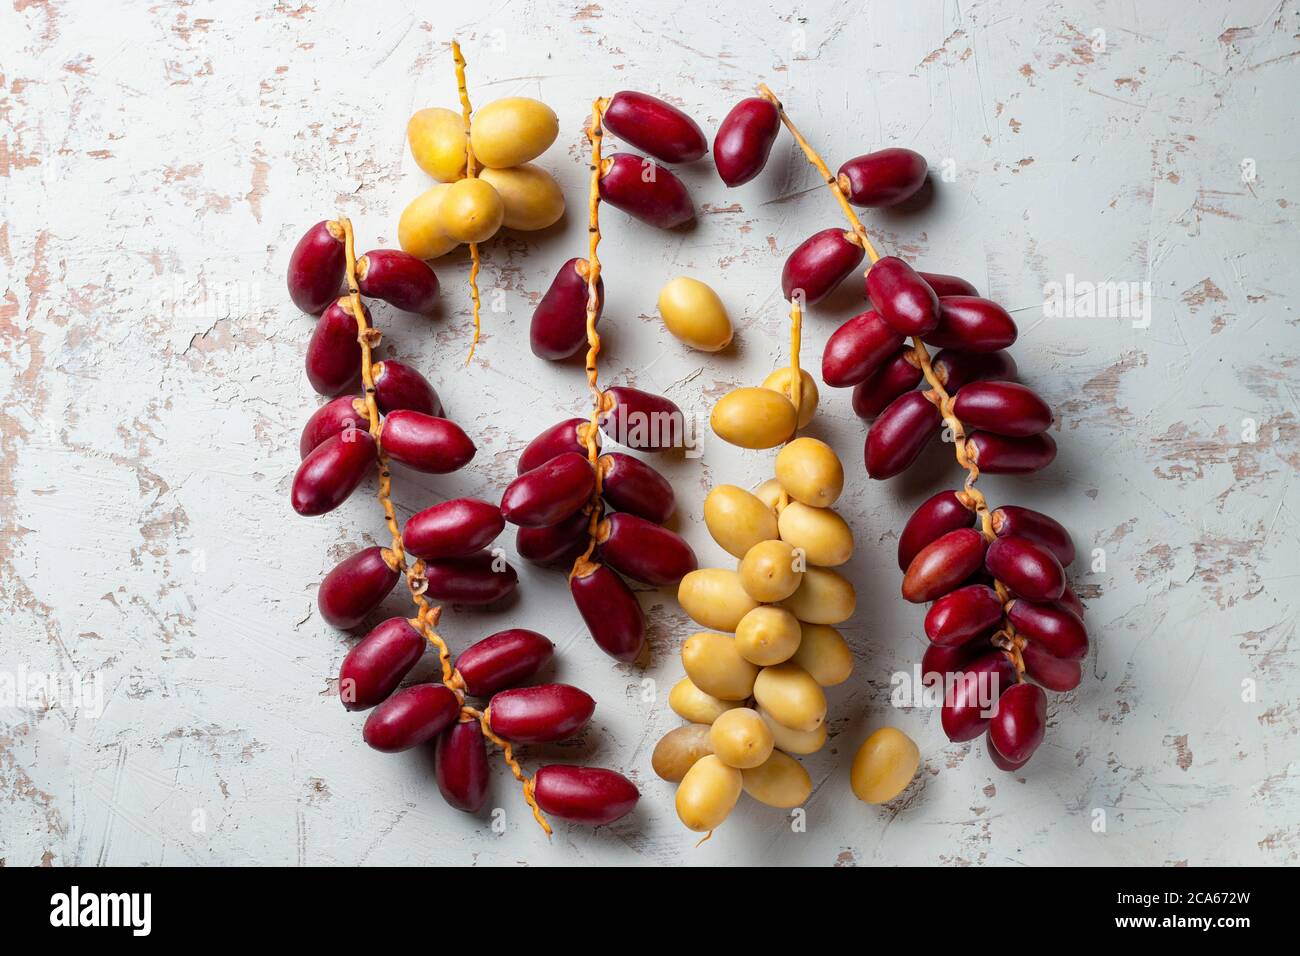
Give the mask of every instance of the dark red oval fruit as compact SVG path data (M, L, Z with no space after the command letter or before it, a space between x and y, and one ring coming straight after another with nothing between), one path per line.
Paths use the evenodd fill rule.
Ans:
M675 511L675 495L669 481L651 466L627 454L615 452L600 456L597 462L602 481L602 494L606 502L617 511L630 513L659 524L666 522Z
M300 437L300 457L305 458L314 449L326 440L352 427L364 431L368 430L369 422L364 403L359 399L349 394L334 399L319 407L307 421Z
M401 250L379 249L370 251L357 260L356 268L359 291L365 296L382 300L400 310L425 315L431 314L435 310L439 291L439 284L435 273L425 262Z
M350 298L342 298L329 305L319 319L307 346L305 361L306 374L311 385L319 394L332 398L347 392L357 392L361 384L361 349L358 337L358 328Z
M350 496L369 473L376 459L376 446L369 433L353 428L339 433L321 443L301 462L294 478L291 490L291 505L299 515L312 516L324 514L338 507Z
M1045 514L1022 507L1006 505L993 511L991 517L994 530L999 537L1010 535L1026 538L1050 549L1064 567L1068 567L1075 559L1075 548L1070 534L1061 524Z
M612 770L562 765L549 765L540 768L534 777L534 797L543 812L562 819L594 826L612 823L631 812L639 799L639 790L626 778Z
M474 444L460 427L450 420L408 410L397 410L385 416L380 439L382 450L393 459L419 471L435 474L451 473L465 466L473 457L476 451Z
M403 542L407 551L420 558L435 559L458 557L475 553L487 547L503 531L505 523L499 508L488 502L471 498L457 498L438 504L417 513L408 520L403 530Z
M603 160L598 186L601 199L640 221L662 229L674 228L692 220L695 214L692 200L685 186L672 172L650 160L629 153L616 153Z
M385 599L399 578L399 572L388 563L390 554L387 550L376 546L358 551L340 563L325 576L318 590L318 606L323 618L334 627L348 629L356 626Z
M344 658L339 670L339 692L341 700L347 710L363 710L377 705L388 698L422 656L427 642L423 635L413 627L407 618L393 616L370 631Z
M1046 696L1042 688L1029 683L1020 683L1008 689L999 699L996 710L988 729L989 742L1009 763L1021 765L1029 759L1044 739L1046 724Z
M872 424L868 432L865 448L865 459L868 476L874 479L888 479L904 471L914 462L924 448L942 429L943 419L939 408L920 391L904 393L888 406Z
M517 467L518 475L530 471L558 456L567 452L573 452L586 456L587 450L584 437L591 426L589 419L575 417L556 424L543 431L528 444L520 455ZM598 450L601 443L600 433L597 431L595 438Z
M1025 538L1008 536L996 538L989 546L985 555L985 567L997 580L1001 581L1015 594L1030 601L1043 602L1055 601L1062 596L1065 585L1065 575L1060 563L1049 550Z
M564 684L547 684L501 691L492 697L487 710L489 726L497 735L514 743L547 743L563 740L575 735L588 723L595 708L595 700L578 688Z
M1086 656L1089 646L1086 630L1080 619L1072 612L1055 604L1037 603L1025 600L1016 600L1010 603L1007 612L1008 620L1017 631L1052 656L1064 660L1078 660Z
M936 494L921 504L910 517L899 537L897 556L900 569L906 571L913 559L922 549L948 532L973 526L976 518L973 508L965 504L966 500L959 492L944 491Z
M943 645L958 645L970 640L998 624L1002 620L1003 608L1002 603L994 589L982 584L963 586L943 596L932 605L925 618L925 632L933 643Z
M590 499L595 488L595 472L590 462L585 456L572 452L566 452L519 476L506 488L501 500L501 512L505 520L520 526L539 527L555 525L571 515Z
M901 345L883 365L854 387L851 403L854 413L865 420L874 419L898 397L913 389L921 382L923 375L912 350Z
M904 339L873 311L868 311L846 321L829 338L824 348L822 360L822 376L825 383L832 387L848 387L862 382L884 365L903 344Z
M628 662L637 660L645 641L645 621L644 614L637 599L619 575L602 564L590 564L570 577L570 588L576 605L595 641L606 653L618 660Z
M487 800L490 779L486 743L478 720L465 719L449 727L438 739L435 758L435 774L439 791L450 806L471 813L479 811Z
M572 258L563 264L534 311L530 326L530 345L534 354L543 359L557 361L570 358L588 346L586 323L587 318L589 262L582 258ZM596 282L597 300L596 320L598 324L603 308L603 279L598 277Z
M704 156L708 148L707 140L697 123L683 111L659 98L644 93L632 91L619 91L610 100L603 114L604 126L625 141L664 162L673 163L691 162Z
M596 537L601 559L621 573L636 580L656 586L673 584L698 567L696 556L688 543L675 533L654 523L631 514L615 513L600 522Z
M369 746L382 752L393 753L400 752L433 740L456 720L460 713L460 701L450 689L441 684L427 683L405 688L378 705L366 720L363 731L364 739Z
M1006 381L982 381L967 384L957 393L953 407L956 417L971 429L978 429L1005 436L1026 437L1045 431L1051 424L1053 416L1051 409L1035 392L1020 384Z
M467 694L478 697L489 697L501 690L516 686L532 678L553 656L554 644L544 636L534 631L521 628L514 628L495 633L475 643L460 654L455 663L455 671L459 673Z
M427 594L436 599L451 603L471 605L489 604L504 598L515 590L518 581L515 569L500 556L489 551L481 551L475 554L426 562L425 575L428 583Z
M754 179L765 166L781 126L778 110L770 101L761 97L751 97L740 101L727 115L720 126L713 142L714 162L720 177L728 187L735 187Z
M905 599L914 603L925 603L939 598L958 587L980 567L984 558L986 543L980 532L972 528L964 528L949 532L924 547L909 564L902 586L902 593Z
M967 438L967 453L985 474L1028 474L1043 469L1052 462L1056 455L1056 444L1053 438L1046 432L1031 436L1017 438L997 435L990 432L976 431Z
M851 204L866 207L886 207L902 202L917 192L925 182L928 167L925 158L914 150L892 147L859 156L844 162L837 174L837 183Z
M1014 320L1000 305L987 299L973 296L940 296L940 320L937 326L925 336L926 343L939 348L949 348L971 352L990 352L1008 348L1016 340L1017 330Z
M959 673L949 692L945 687L945 700L941 710L941 724L945 733L952 742L960 742L972 739L982 733L988 725L999 699L1015 681L1015 668L1001 650L993 650L967 665Z
M865 253L856 235L841 228L829 228L816 233L798 246L787 259L782 272L783 295L788 300L794 298L797 292L802 291L804 304L810 306L829 295L861 263Z
M939 299L933 290L918 273L902 259L892 256L879 258L867 273L866 282L867 294L875 310L894 331L903 336L925 336L939 324Z
M381 411L387 414L398 410L408 410L436 417L443 417L443 406L435 390L423 375L405 364L391 360L375 363L372 367L376 402Z
M287 275L288 291L293 302L299 309L310 314L318 314L333 302L339 294L344 278L346 266L342 227L335 221L321 221L310 228L297 243L290 257Z

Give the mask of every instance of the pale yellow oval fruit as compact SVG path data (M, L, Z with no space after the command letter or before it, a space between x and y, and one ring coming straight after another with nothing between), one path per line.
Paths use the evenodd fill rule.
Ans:
M400 247L406 252L420 259L431 259L440 257L458 246L459 242L444 231L439 223L437 213L440 205L451 185L440 183L423 192L409 203L400 216L398 226L398 239Z
M801 731L784 726L759 706L759 713L768 724L773 733L776 748L787 753L803 755L815 753L823 747L827 739L827 729L824 722L812 731Z
M695 762L712 752L709 740L710 727L706 724L692 723L672 730L659 740L652 754L652 767L659 778L672 782L679 782Z
M715 541L733 556L742 558L753 545L777 536L777 516L769 505L765 504L754 495L736 486L722 485L714 488L705 499L703 512L706 525Z
M798 413L798 426L801 430L809 424L819 404L819 392L815 381L808 371L800 369L802 388ZM790 367L776 369L763 380L762 387L782 394L793 402L793 394L790 384L792 378Z
M669 698L670 708L683 719L696 723L708 725L724 712L742 705L735 701L725 701L704 692L694 685L689 678L683 678L676 683L670 691Z
M778 539L756 543L741 560L738 570L743 588L754 600L766 603L773 603L783 600L793 594L802 580L802 556L796 553L791 545Z
M736 647L743 658L759 666L768 666L789 660L795 653L802 638L801 624L789 611L779 607L761 606L749 612L739 623L735 636Z
M565 199L560 186L548 172L537 165L527 163L520 166L502 169L484 168L478 176L496 189L504 205L503 225L507 228L524 231L533 231L550 227L562 217L565 209Z
M725 441L744 448L759 449L774 447L789 438L795 432L796 418L794 407L786 397L769 389L756 387L741 387L723 396L715 405L711 413L710 422L713 431Z
M778 750L774 750L766 761L758 767L742 770L742 783L744 792L754 799L768 806L785 809L797 807L803 804L811 794L812 782L808 773L796 759Z
M733 339L733 328L721 299L713 289L702 281L686 276L680 276L671 280L662 288L658 298L658 309L669 332L690 347L707 352L715 352L724 349Z
M842 635L834 628L827 625L801 623L801 640L791 659L793 663L798 664L822 687L836 686L849 678L853 670L854 662L852 652Z
M709 632L697 632L682 645L681 655L683 666L691 682L704 693L725 701L741 701L747 699L752 692L759 668L739 655L733 636Z
M467 142L463 118L460 113L445 108L427 108L416 111L408 120L407 137L412 156L423 171L443 183L454 182L465 175Z
M761 669L754 682L752 693L756 701L768 715L783 726L802 731L812 731L823 724L827 711L827 702L823 691L813 678L799 666L791 663L784 663Z
M787 444L777 455L775 469L777 479L792 498L812 507L825 508L833 505L843 489L844 475L842 464L830 446L814 438L801 437Z
M850 777L852 790L859 799L870 804L886 803L901 794L915 776L921 760L918 746L905 734L896 728L884 727L871 734L858 750L851 768Z
M494 101L478 109L472 117L470 131L471 144L477 161L486 167L501 168L517 166L535 159L551 146L558 134L558 120L555 113L545 104L537 100L524 97L510 97Z
M741 769L755 768L765 762L773 751L774 739L772 732L760 715L754 710L747 708L736 708L720 716L710 728L709 741L713 753L727 765Z
M733 633L743 617L758 604L746 591L737 572L720 568L703 568L689 573L679 583L678 602L690 617L704 627Z
M445 234L460 242L483 242L490 238L499 230L504 218L504 203L494 187L489 183L479 178L468 178L447 185L447 191L438 206L437 223Z
M676 809L681 822L693 831L702 832L714 829L724 821L735 805L741 792L743 780L740 770L728 766L715 755L707 755L698 760L688 771L678 787L675 800Z
M800 621L819 624L839 624L853 615L856 605L856 593L851 583L835 571L825 568L810 565L805 569L800 587L780 604L791 611Z
M763 504L772 509L777 509L783 490L779 482L774 478L765 481L756 488L753 493Z
M825 567L841 565L849 560L853 554L854 542L852 530L844 519L835 512L827 508L811 507L798 501L791 501L778 517L778 526L781 539L802 550L808 563Z

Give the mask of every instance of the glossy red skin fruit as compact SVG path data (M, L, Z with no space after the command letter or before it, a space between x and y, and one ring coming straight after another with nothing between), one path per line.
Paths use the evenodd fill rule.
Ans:
M1046 695L1041 687L1023 682L1008 689L999 699L996 712L988 728L989 743L1011 764L1022 764L1030 758L1044 739L1047 719L1046 706Z
M433 740L455 721L460 713L460 702L452 691L441 684L426 683L404 688L376 707L364 723L363 736L367 744L374 749L387 753L401 752Z
M960 277L948 274L925 272L917 272L926 281L939 297L957 295L978 296L978 291L972 283Z
M939 324L939 299L933 290L910 265L898 257L886 256L878 260L867 273L866 282L867 294L875 310L894 331L903 336L925 336Z
M518 583L517 573L512 566L502 560L498 571L494 566L499 560L492 552L483 551L463 557L442 559L426 562L427 595L440 601L468 605L490 604L505 597L514 591Z
M439 283L435 273L425 262L401 250L378 249L367 252L357 263L358 286L362 295L384 301L400 310L425 315L435 311L439 290Z
M692 200L684 184L668 169L655 165L653 179L643 178L643 171L648 171L654 163L636 155L625 153L615 153L606 160L608 164L600 178L598 186L601 199L636 219L661 229L674 228L692 220L695 215Z
M339 434L351 427L366 432L369 426L368 416L363 413L364 405L359 399L348 394L334 399L319 407L308 420L303 429L300 439L300 457L304 458L314 449L326 440ZM362 411L358 410L357 405L362 405Z
M588 723L595 709L595 701L583 691L570 685L554 683L507 690L494 694L488 705L489 725L493 732L510 742L531 744L555 742L573 737Z
M552 659L555 645L544 636L532 630L514 628L495 633L475 643L460 654L455 663L455 671L460 674L467 695L479 697L489 697L498 692L518 685L530 679Z
M297 243L290 257L287 275L287 285L290 296L295 305L304 312L315 315L327 308L339 295L346 271L343 237L340 229L337 237L329 232L330 221L321 221L310 228Z
M736 187L754 179L764 168L781 127L778 110L771 102L761 97L751 97L742 100L733 107L719 127L713 142L714 162L720 177L728 187Z
M916 193L925 182L928 167L925 158L915 151L894 147L862 155L846 161L838 170L837 177L842 188L847 180L848 188L843 191L851 204L866 207L886 207L902 202Z
M604 390L605 400L613 405L601 417L600 428L611 438L629 448L645 451L664 451L681 445L685 438L685 418L679 407L666 397L625 386L614 386Z
M487 547L504 530L505 522L498 507L488 502L471 498L457 498L432 506L417 513L408 520L403 530L403 542L407 551L419 558L432 559L459 557L475 553Z
M358 327L348 299L337 300L326 309L319 319L307 346L305 361L305 367L308 380L314 390L328 397L335 397L347 392L357 393L361 385L361 348L358 339Z
M598 527L597 537L600 559L617 571L635 580L655 586L674 584L687 574L697 569L698 561L690 545L679 535L648 520L626 513L615 513L603 520Z
M501 500L501 513L505 519L515 525L527 527L545 527L559 523L579 509L590 499L595 488L595 471L586 457L575 452L567 452L520 476L506 488Z
M922 381L923 373L915 363L911 348L901 345L890 358L867 378L854 387L851 403L854 413L865 420L874 419L898 397L915 388Z
M341 505L355 490L370 472L376 460L376 446L369 434L359 429L349 429L325 440L301 461L294 478L291 490L291 505L297 513L304 516L315 516L325 514Z
M972 527L976 519L974 511L964 505L956 492L944 491L936 494L921 504L908 520L899 537L897 555L900 569L906 571L914 558L924 547L951 531Z
M1003 381L982 381L967 384L957 393L954 404L954 411L958 419L971 428L1011 437L1026 437L1043 432L1051 425L1053 417L1051 408L1033 391L1018 383Z
M666 522L675 511L675 495L669 481L651 466L630 455L614 452L601 456L597 463L602 475L602 497L615 510L632 514L658 524Z
M1000 622L1003 615L1002 603L997 594L991 587L979 584L964 586L941 597L930 608L925 619L925 632L934 644L952 646L962 644L973 639Z
M890 404L870 426L865 447L865 460L868 476L880 480L891 478L905 470L914 462L924 448L942 429L942 413L921 391L907 392Z
M589 419L575 417L556 424L543 431L528 444L521 454L517 466L517 475L534 469L560 455L569 452L587 455L587 448L577 429L590 425ZM597 448L600 448L601 441L599 431L596 435Z
M474 457L476 449L473 443L459 426L447 419L407 410L397 410L385 416L381 436L381 447L391 458L419 471L435 474L451 473L463 467Z
M976 431L967 438L967 452L980 467L981 472L991 474L1029 474L1040 470L1053 462L1057 452L1055 440L1046 432L1031 436L1016 438L996 435L990 432Z
M1064 660L1079 660L1086 656L1089 646L1087 632L1081 621L1074 613L1055 604L1039 603L1023 600L1014 600L1008 609L1008 619L1016 630L1040 648L1055 657Z
M985 538L974 528L964 528L949 532L924 547L909 564L902 586L903 597L913 603L926 603L939 598L962 585L965 580L981 566L986 548Z
M1081 683L1082 667L1079 660L1066 660L1055 657L1037 643L1029 642L1021 649L1026 674L1037 683L1049 690L1062 693L1073 689Z
M489 792L490 774L486 743L478 720L471 719L458 722L450 727L438 738L435 757L435 773L437 785L445 801L454 808L471 813L478 812L485 803Z
M558 563L571 566L575 558L584 551L588 539L589 517L588 509L580 509L572 515L555 525L534 528L520 527L516 535L516 552L524 559L534 563L543 564Z
M344 658L339 670L339 694L344 707L350 711L364 710L379 704L389 697L422 656L427 643L423 635L413 627L406 618L392 617L373 628Z
M619 91L611 98L603 114L604 126L626 142L664 162L683 163L695 161L704 156L709 147L703 131L695 121L680 109L660 99L641 92Z
M874 311L868 311L848 319L827 339L822 358L822 379L830 387L848 387L861 383L884 365L904 343L904 338L895 331Z
M991 742L986 731L985 740L985 749L991 761L997 768L1007 772L1014 772L1020 769L1028 761L1015 762L1009 761L997 751Z
M1062 596L1065 585L1065 575L1061 564L1049 550L1025 538L1014 536L996 537L985 553L985 566L988 572L1018 596L1030 601L1043 602L1055 601Z
M530 345L534 354L543 359L554 361L570 358L587 347L586 310L588 295L586 271L588 260L574 257L563 264L534 311L530 325ZM598 323L603 310L603 278L598 277L596 284L598 303L596 317Z
M382 548L375 546L358 551L340 563L325 576L318 590L318 607L324 620L339 629L349 629L361 623L387 596L399 578L399 572L389 567L382 555Z
M1063 567L1068 567L1075 559L1075 547L1067 529L1050 516L1027 508L1007 505L997 508L991 515L994 531L999 536L1014 535L1028 539L1051 550Z
M615 571L603 565L595 565L593 570L584 575L573 575L570 580L570 588L576 605L597 645L609 655L622 662L631 662L637 659L645 642L645 618L639 602L623 580Z
M951 742L960 742L973 739L981 734L990 723L990 716L982 716L985 709L979 702L981 674L985 682L983 690L996 702L1015 682L1015 668L1003 652L995 649L967 665L961 672L952 689L951 700L945 699L941 712L941 726Z
M837 227L823 230L811 236L797 247L786 260L782 273L783 296L788 300L794 297L796 290L803 289L805 305L811 306L827 296L860 265L865 254L862 247L848 238L854 234Z
M627 778L611 770L563 765L549 765L539 768L534 777L534 797L542 811L551 816L579 823L595 826L611 823L625 816L633 810L639 798L639 791Z
M941 679L948 674L960 672L971 663L989 652L991 646L986 636L953 646L931 644L927 646L921 661L923 679L929 681L934 674Z
M391 360L374 363L372 369L374 378L376 403L383 414L404 410L413 411L435 417L443 417L443 405L434 388L421 373L402 363Z
M1065 590L1062 596L1058 601L1058 605L1072 612L1082 621L1085 615L1084 607L1071 586L1067 583ZM1066 562L1062 562L1064 567ZM1058 553L1058 561L1060 557Z
M1011 380L1017 375L1017 366L1010 353L1002 350L987 353L967 352L945 349L937 353L932 361L932 369L949 394L953 394L970 382L992 379Z
M1001 306L987 299L973 296L940 296L940 323L924 337L927 344L939 348L949 348L970 352L991 352L1007 348L1016 341L1017 328L1013 319Z

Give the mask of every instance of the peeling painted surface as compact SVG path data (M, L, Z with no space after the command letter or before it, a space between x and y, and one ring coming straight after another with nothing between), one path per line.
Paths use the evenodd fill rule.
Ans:
M1300 676L1295 647L1300 530L1296 194L1300 14L1294 0L1209 5L1030 2L777 5L701 4L676 7L672 34L654 35L634 1L495 4L491 10L380 0L360 19L334 5L261 2L114 4L112 32L67 1L11 0L0 13L0 264L0 612L0 671L98 677L98 707L26 699L0 704L0 862L8 865L272 863L754 863L1292 863L1300 858ZM707 845L694 850L648 760L655 740L678 722L665 705L680 641L693 630L668 592L643 592L655 647L648 671L613 665L590 644L558 574L525 566L518 602L488 611L447 610L443 631L455 650L504 625L535 626L560 646L554 677L582 684L600 703L581 739L527 753L526 762L585 761L626 771L645 794L634 816L595 833L561 825L548 845L499 766L490 805L504 809L504 833L441 804L427 755L371 753L332 686L351 639L319 621L313 589L325 570L359 544L384 540L375 502L360 493L331 516L301 520L287 507L299 426L317 403L301 372L311 320L294 311L282 286L286 256L305 226L335 212L353 217L364 248L394 244L397 213L426 183L403 148L404 121L415 107L455 104L448 40L463 40L474 99L538 95L561 115L561 138L541 161L561 178L571 206L564 223L538 235L502 237L484 250L485 336L469 368L465 257L439 263L444 312L432 320L376 309L389 355L422 368L480 447L472 470L440 478L398 473L396 501L403 514L464 493L496 500L526 439L586 404L579 368L542 366L524 346L529 314L561 261L585 248L583 123L592 96L630 86L666 96L713 130L733 101L766 79L831 163L882 145L910 145L928 156L937 181L926 202L866 217L883 246L970 278L1017 315L1020 375L1058 409L1058 462L1035 478L982 480L991 500L1042 508L1070 527L1082 554L1073 572L1095 639L1081 688L1052 698L1047 744L1023 772L1002 775L975 746L946 744L935 713L889 706L890 677L919 661L921 613L900 601L892 545L914 505L959 477L945 449L932 448L913 472L884 486L861 475L862 433L844 392L826 389L813 433L835 445L852 473L842 504L861 545L849 569L863 610L845 630L859 657L854 679L831 692L831 742L807 764L816 785L802 833L782 814L746 801ZM703 422L715 397L784 362L785 324L777 278L787 252L839 214L787 136L757 181L726 191L704 161L681 171L703 213L694 228L664 235L607 210L604 377L664 391ZM654 317L656 289L679 272L714 283L737 322L737 347L716 358L683 350ZM858 742L883 722L901 726L922 745L922 774L892 808L865 808L848 792L847 768ZM678 524L706 562L722 563L698 516L708 487L766 478L771 456L709 442L703 458L664 464L683 501ZM1144 282L1151 315L1042 312L1046 284ZM850 282L807 320L805 365L861 300Z

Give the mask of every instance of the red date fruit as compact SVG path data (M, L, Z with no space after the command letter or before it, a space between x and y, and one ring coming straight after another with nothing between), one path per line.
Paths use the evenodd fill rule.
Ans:
M970 382L991 379L1010 380L1017 375L1017 366L1010 353L1001 350L987 353L965 352L945 349L939 352L932 361L932 369L949 394L953 394Z
M435 417L443 417L443 407L440 399L433 387L421 373L400 362L389 360L375 363L372 368L376 401L379 408L385 414L403 410L412 411Z
M957 588L980 567L984 557L987 542L979 532L971 527L950 531L924 547L909 564L902 586L903 597L913 603L926 603L939 598Z
M857 415L865 420L874 419L897 398L915 388L924 377L911 349L901 345L883 365L854 387L852 395L852 408Z
M604 126L633 146L666 163L685 163L694 161L704 156L708 148L707 140L697 123L680 109L658 98L640 92L620 91L611 98L603 114Z
M1058 599L1057 604L1072 612L1082 621L1085 615L1084 607L1071 586L1067 583L1062 597ZM1058 553L1058 561L1061 556ZM1045 543L1040 540L1039 543Z
M652 467L629 455L613 452L600 457L596 463L602 479L602 497L616 511L626 512L659 524L665 523L675 511L675 496L671 485L665 477Z
M294 304L304 312L315 315L321 313L339 295L346 269L342 227L335 221L321 221L309 229L298 242L290 257L287 276L288 291Z
M576 605L597 645L609 655L622 662L633 662L639 655L645 642L645 623L644 614L637 599L619 575L604 565L592 564L570 577L570 588Z
M1080 619L1072 612L1053 604L1042 604L1024 600L1014 600L1007 607L1007 618L1015 629L1054 657L1064 660L1079 660L1086 656L1088 649L1088 639L1086 631Z
M400 310L425 315L431 314L435 310L439 289L439 284L435 273L425 262L401 250L379 249L368 252L357 261L356 268L359 291L365 296L382 300Z
M388 698L423 655L427 640L406 618L394 617L379 624L351 649L342 662L339 673L339 694L345 708L350 711L363 710L376 706Z
M1068 567L1075 559L1075 548L1070 534L1059 522L1047 515L1027 508L1007 505L994 510L991 516L994 532L1000 537L1010 535L1026 538L1049 549L1056 557L1063 567Z
M1046 724L1046 696L1042 688L1028 683L1019 683L1009 689L999 698L996 711L988 728L989 743L1010 763L1019 765L1028 760L1044 739Z
M481 551L475 554L462 557L442 559L426 562L425 572L428 595L441 601L469 605L489 604L504 598L515 590L518 578L515 569L501 558L488 551Z
M588 508L581 508L572 515L555 525L539 527L520 527L516 535L516 551L523 558L531 562L541 564L559 563L571 565L574 559L586 549L590 512Z
M822 376L825 383L832 387L847 387L859 384L884 365L903 344L903 337L896 332L874 311L867 311L847 320L828 339L822 356Z
M837 183L851 204L866 207L886 207L902 202L917 192L925 182L927 171L926 158L911 150L897 147L884 149L850 159L841 166L837 174Z
M978 465L982 472L990 474L1028 474L1043 469L1052 462L1056 455L1056 442L1047 432L1020 438L1000 436L989 432L978 431L968 436L966 449L968 454Z
M455 671L459 674L467 694L478 697L490 697L499 691L519 685L534 676L553 656L554 644L544 636L532 630L516 628L498 632L475 643L460 654L455 663Z
M582 258L572 258L563 264L534 311L530 326L530 343L533 353L541 358L556 361L569 358L587 347L586 313L588 297L589 262ZM603 310L603 277L596 281L597 301L597 323Z
M567 452L572 452L587 456L587 450L584 437L591 426L589 420L584 418L571 418L548 428L531 441L521 454L517 466L517 473L521 474L534 469L556 457ZM600 448L600 433L596 432L596 446Z
M942 680L946 675L959 673L975 660L988 653L991 646L986 639L976 639L957 645L950 646L931 643L927 646L921 661L923 680L929 682L934 680L933 674Z
M471 498L457 498L432 506L417 513L408 520L403 530L403 542L407 551L417 557L430 560L466 556L486 548L503 531L505 523L499 508L488 502Z
M357 625L384 600L399 578L399 572L388 563L389 554L385 549L375 546L359 551L342 561L325 576L318 590L318 607L323 618L330 624L339 629L349 629Z
M985 566L989 573L1002 582L1015 594L1030 601L1043 602L1054 601L1062 596L1065 585L1065 575L1060 563L1049 550L1025 538L1008 536L996 538L988 547L985 557Z
M540 809L549 815L574 822L595 826L611 823L625 816L632 811L639 798L639 790L626 778L612 770L564 765L549 765L539 768L534 777L534 797Z
M1007 348L1017 339L1017 328L1014 321L1004 308L990 300L974 296L949 296L940 298L940 320L937 326L925 336L926 342L934 347L954 349L971 352L991 352Z
M501 501L501 513L506 520L516 525L528 527L541 527L555 525L571 515L590 499L595 487L595 472L587 458L575 452L566 452L519 476L506 488Z
M468 719L459 722L447 729L438 739L435 758L435 772L438 788L445 801L454 808L471 813L479 811L487 800L490 779L486 743L478 720Z
M1054 656L1037 644L1030 642L1021 649L1026 674L1036 682L1049 690L1062 693L1073 689L1081 683L1082 669L1079 660L1064 660Z
M617 571L637 581L656 586L672 585L699 566L691 546L677 534L645 519L626 513L615 513L601 521L597 528L596 539L601 559Z
M713 143L714 162L720 177L728 187L735 187L754 179L765 166L781 126L778 110L770 101L761 97L751 97L741 101L727 114L719 128Z
M868 476L874 479L888 479L904 471L914 462L924 448L942 429L943 421L941 411L921 392L915 391L903 394L889 405L869 428L865 449L865 460Z
M388 753L400 752L431 741L457 720L460 713L460 701L452 691L441 684L426 683L405 688L378 705L364 723L363 734L366 743L374 749Z
M599 184L599 193L602 200L643 222L661 229L670 229L691 221L695 214L691 198L685 186L673 173L650 160L629 153L616 153L603 160Z
M491 699L487 709L489 727L497 735L513 743L529 744L548 743L567 739L575 735L588 723L595 709L595 700L578 688L564 684L545 684L497 692Z
M616 386L605 389L603 396L603 413L600 420L600 427L609 437L630 449L647 451L662 451L683 445L685 438L685 418L679 407L668 398L625 386Z
M985 739L985 749L991 761L997 768L1006 772L1014 772L1020 769L1028 761L1016 762L1008 761L1005 757L1000 754L990 741L988 734L986 732Z
M941 724L945 733L952 742L960 742L973 739L981 734L989 724L997 702L1016 681L1015 669L1003 651L995 650L979 658L960 671L952 689L950 698L946 693L941 712Z
M829 228L816 233L798 246L786 260L782 273L783 296L788 300L793 298L802 290L804 305L811 306L827 296L851 273L860 265L865 253L857 236L840 228Z
M350 299L342 297L329 306L320 317L307 346L305 364L307 377L314 390L328 397L334 397L346 392L357 392L361 382L361 348L358 338L358 327ZM366 309L367 322L370 315Z
M972 527L976 519L973 509L964 503L963 498L958 492L944 491L936 494L921 504L910 517L899 537L897 557L900 569L906 571L917 554L929 544L951 531Z
M866 282L867 294L876 312L898 334L906 336L925 336L939 324L939 299L933 290L910 265L898 257L887 256L878 260L867 273Z
M954 405L955 416L969 427L1010 437L1025 437L1043 432L1052 424L1052 410L1034 391L1020 384L1004 381L983 381L966 384L957 394Z
M362 431L368 430L369 421L363 401L350 395L345 395L332 400L318 408L307 421L300 438L300 457L305 458L314 449L326 440L352 428Z
M349 429L327 439L314 449L300 464L293 481L291 492L291 503L296 513L306 516L321 515L333 510L343 503L361 483L369 472L376 458L376 446L369 434L359 429Z
M967 280L955 275L926 272L917 273L927 282L937 295L941 297L959 295L977 296L978 292L975 286Z
M938 599L931 607L925 618L925 631L930 640L936 644L949 646L962 644L976 637L1001 621L1003 613L1002 603L994 589L982 584L963 586Z
M447 419L407 410L398 410L387 415L384 420L380 440L382 450L393 459L422 472L440 474L453 472L463 467L474 457L476 449L473 443L459 426Z

